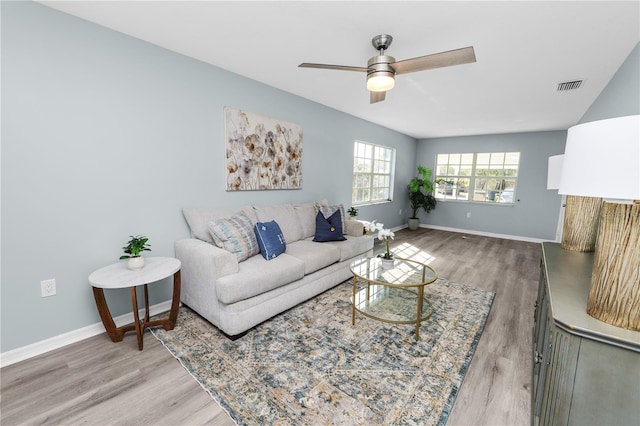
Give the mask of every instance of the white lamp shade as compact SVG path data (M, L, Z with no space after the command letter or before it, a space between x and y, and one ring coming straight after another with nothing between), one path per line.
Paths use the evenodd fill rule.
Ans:
M548 170L547 185L547 189L559 189L563 160L565 155L557 155L549 157L548 162Z
M640 114L580 124L570 128L568 132L559 188L559 194L595 197L624 200L640 200Z

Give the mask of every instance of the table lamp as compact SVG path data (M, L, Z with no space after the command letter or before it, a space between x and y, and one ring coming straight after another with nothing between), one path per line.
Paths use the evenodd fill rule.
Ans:
M559 189L562 167L562 163L564 158L564 154L549 157L548 162L547 190Z
M571 127L568 131L559 187L560 194L588 197L602 197L604 201L601 211L595 248L594 262L587 308L587 313L593 317L612 325L640 332L640 114L591 122Z

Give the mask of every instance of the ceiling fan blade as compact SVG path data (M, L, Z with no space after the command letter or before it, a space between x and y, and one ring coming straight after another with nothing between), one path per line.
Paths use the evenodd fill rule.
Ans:
M312 68L324 69L339 70L348 71L367 72L368 69L364 67L347 66L335 65L324 64L308 63L302 63L297 67Z
M376 103L385 100L386 92L387 91L378 92L370 91L370 104Z
M456 65L476 62L474 48L472 46L453 50L395 62L391 65L395 70L397 74L402 74Z

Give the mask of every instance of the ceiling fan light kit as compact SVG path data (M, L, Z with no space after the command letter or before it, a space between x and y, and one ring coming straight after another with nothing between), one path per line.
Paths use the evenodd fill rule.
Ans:
M370 93L370 104L376 103L384 100L387 91L391 90L395 84L395 75L443 67L476 62L475 53L473 47L469 47L428 55L396 62L395 57L384 55L384 51L391 45L393 37L386 34L376 35L372 40L372 45L380 54L369 59L367 67L362 67L309 63L301 63L298 67L363 72L367 72L367 88Z
M367 79L367 90L375 92L384 92L389 90L393 88L395 84L395 80L392 73L384 72L379 72L377 73L372 73L368 74Z
M368 61L367 82L367 88L369 91L380 92L387 91L393 88L395 84L395 71L390 64L396 61L394 57L381 55L372 58Z

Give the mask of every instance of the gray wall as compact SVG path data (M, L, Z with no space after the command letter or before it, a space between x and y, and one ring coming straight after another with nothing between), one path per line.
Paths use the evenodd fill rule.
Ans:
M542 239L555 240L556 226L558 221L561 198L556 191L546 190L548 156L563 153L566 139L566 131L511 134L487 135L428 139L418 140L417 162L434 170L437 153L487 152L516 151L521 152L519 176L515 195L517 200L513 206L467 202L439 201L437 207L427 215L422 210L420 214L421 222L431 225L481 232ZM471 213L471 217L467 219L467 213Z
M397 164L415 164L416 140L209 65L30 2L2 2L2 170L1 334L0 351L4 352L99 322L87 277L94 270L117 261L130 234L149 235L154 256L173 256L173 242L189 235L181 210L185 206L210 208L322 200L350 205L354 139L397 148ZM223 131L223 106L229 106L301 124L304 132L303 190L225 193ZM404 188L413 171L397 167L396 192L394 203L360 208L360 217L380 220L392 228L405 222L397 212L408 204ZM125 290L106 292L114 315L131 312L129 293ZM170 299L170 281L151 286L151 304ZM56 278L57 296L40 298L40 280Z
M602 92L583 116L579 122L582 123L617 117L640 114L640 44L639 42Z

